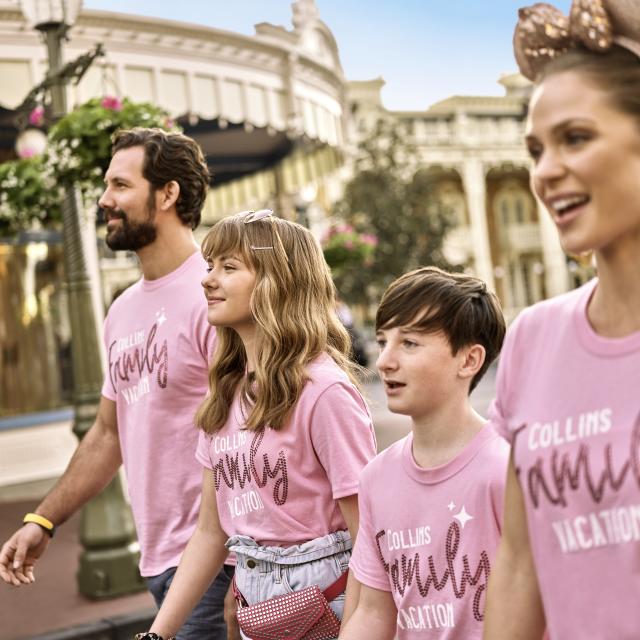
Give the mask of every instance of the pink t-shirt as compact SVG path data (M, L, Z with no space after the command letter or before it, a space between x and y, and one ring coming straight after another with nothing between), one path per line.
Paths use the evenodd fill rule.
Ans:
M434 638L441 640L472 640L481 638L486 592L491 563L500 538L508 451L508 444L489 426L485 426L457 457L443 465L428 469L417 466L412 453L413 437L411 433L378 455L365 469L360 480L360 528L349 568L363 585L392 593L397 609L397 632L399 640Z
M628 640L640 638L640 446L640 331L625 338L611 339L597 335L588 323L586 306L597 284L595 280L577 290L539 304L523 312L513 324L505 342L498 373L496 399L489 413L494 424L514 445L514 457L526 505L531 543L551 640L582 638Z
M207 323L207 308L200 282L206 271L206 264L197 251L172 273L153 281L142 279L125 291L111 306L103 329L109 366L101 394L117 403L118 430L132 508L141 550L140 572L144 576L154 576L177 564L196 524L202 481L202 469L193 459L199 435L192 419L208 388L208 363L214 348L215 330Z
M309 365L307 371L310 379L305 386L288 423L279 431L268 429L252 432L243 429L243 412L238 395L231 406L228 421L213 437L201 432L196 458L214 473L218 509L221 526L228 536L237 535L250 536L263 545L287 546L307 541L347 527L336 499L357 494L359 473L375 454L375 438L368 408L361 395L331 358L325 354Z

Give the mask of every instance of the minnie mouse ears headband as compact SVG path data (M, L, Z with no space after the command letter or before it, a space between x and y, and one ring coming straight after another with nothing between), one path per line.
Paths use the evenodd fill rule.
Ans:
M573 0L569 16L565 16L561 11L546 3L540 3L519 9L519 18L514 35L514 49L516 61L522 74L533 81L545 65L551 60L571 49L583 46L590 50L603 53L609 50L614 43L631 51L640 58L640 0Z

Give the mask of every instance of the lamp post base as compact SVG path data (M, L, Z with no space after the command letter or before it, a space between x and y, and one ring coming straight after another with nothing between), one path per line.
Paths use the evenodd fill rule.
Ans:
M82 594L92 599L101 599L139 592L146 589L146 581L139 575L138 565L140 556L138 544L135 539L135 531L130 511L124 497L120 477L116 476L101 494L88 503L82 511L80 535L84 550L81 555L77 578L79 589Z
M80 593L94 600L105 599L144 591L147 587L146 582L140 575L138 569L139 553L136 546L135 551L128 548L89 550L84 551L80 557L80 563L77 575L77 581Z

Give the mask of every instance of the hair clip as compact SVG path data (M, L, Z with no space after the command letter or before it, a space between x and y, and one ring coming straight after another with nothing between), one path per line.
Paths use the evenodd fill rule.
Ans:
M252 210L245 211L236 215L243 218L244 224L248 224L268 217L274 216L273 210L268 209L264 209L256 211Z

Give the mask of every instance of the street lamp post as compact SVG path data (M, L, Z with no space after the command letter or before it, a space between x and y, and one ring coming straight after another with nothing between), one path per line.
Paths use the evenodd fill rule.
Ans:
M95 420L103 377L103 370L98 328L94 311L88 265L83 240L81 218L81 202L75 185L67 185L63 206L63 240L71 331L72 363L74 387L74 432L81 440ZM93 598L110 597L144 589L137 567L139 553L135 541L135 531L130 511L126 503L120 479L116 477L102 493L86 505L82 512L80 538L83 546L78 573L78 585L82 593ZM67 113L65 82L59 74L62 67L62 44L81 7L82 0L20 0L23 13L28 22L42 33L48 50L49 76L52 80L50 92L52 117L56 120Z

